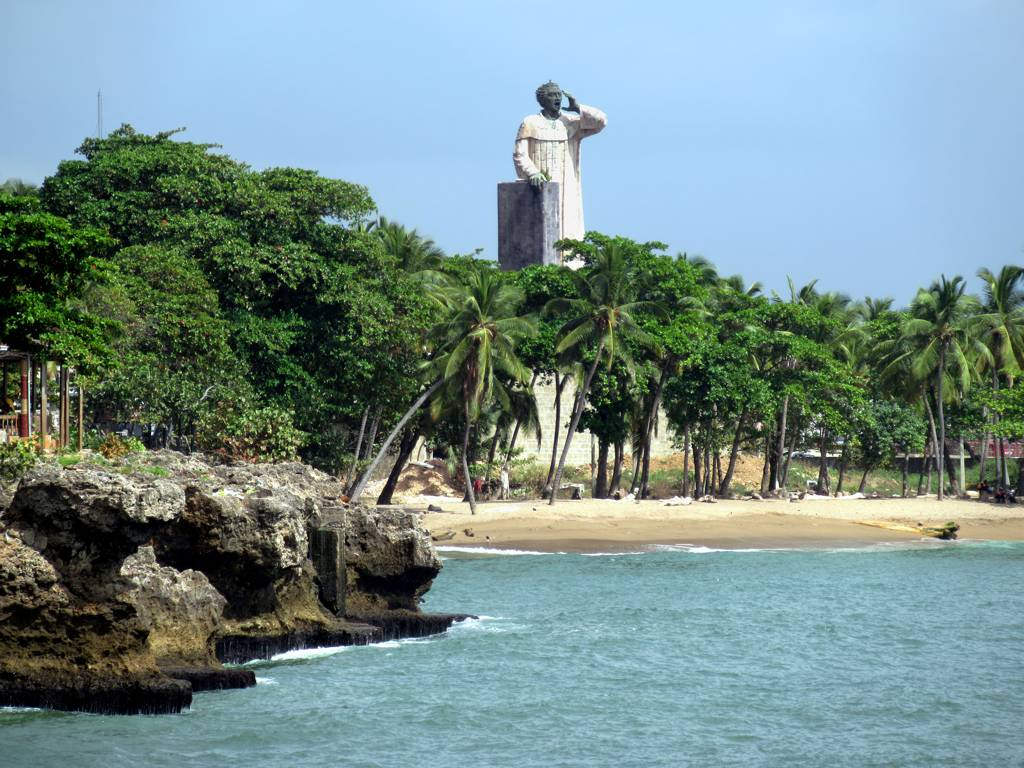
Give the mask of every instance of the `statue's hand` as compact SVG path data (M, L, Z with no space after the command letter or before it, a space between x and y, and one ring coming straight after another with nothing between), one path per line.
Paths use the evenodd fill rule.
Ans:
M541 187L546 181L544 174L538 173L533 175L529 178L529 182L532 187L537 188Z
M563 89L563 94L568 101L568 105L565 109L568 111L579 113L579 106L575 98L568 92Z

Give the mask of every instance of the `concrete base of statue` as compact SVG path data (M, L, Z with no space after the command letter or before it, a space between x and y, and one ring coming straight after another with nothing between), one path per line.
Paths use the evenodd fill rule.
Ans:
M498 216L498 259L500 268L504 270L518 270L534 264L561 264L560 254L554 247L561 229L560 191L558 182L548 182L536 188L524 181L501 183L497 184Z

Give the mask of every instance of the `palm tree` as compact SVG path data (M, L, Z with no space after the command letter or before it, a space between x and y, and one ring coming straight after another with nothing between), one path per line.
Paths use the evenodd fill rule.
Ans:
M912 355L911 369L918 379L925 380L934 375L938 425L938 434L934 437L939 477L938 500L944 499L945 420L944 407L947 377L953 372L960 389L964 391L969 388L972 371L969 356L972 352L988 354L983 345L968 333L972 313L978 304L974 298L965 294L966 284L960 275L950 280L944 275L929 288L920 290L911 305L910 316L903 327L903 337L908 346L903 355ZM891 364L899 364L899 356Z
M0 192L4 192L14 196L38 196L40 188L36 185L18 178L8 178L8 179L0 185Z
M474 424L486 404L494 401L505 411L514 411L508 384L530 385L530 372L515 355L515 343L521 337L534 331L534 325L528 318L516 316L523 299L522 290L506 282L500 273L481 270L468 273L465 284L447 290L447 301L452 311L450 317L436 329L439 353L433 367L443 382L449 400L461 403L464 421L461 460L471 511L475 515L476 503L468 462L469 438Z
M410 230L398 223L381 216L375 223L366 228L376 234L383 244L386 251L397 259L403 270L412 275L422 275L428 272L432 273L439 269L445 257L444 251L430 239L421 235L414 229Z
M464 429L461 459L472 512L476 509L467 457L470 432L484 405L495 399L503 409L512 410L509 384L529 384L531 374L515 355L514 344L521 336L533 332L533 325L528 318L514 316L523 295L519 289L504 282L501 273L482 270L468 273L465 284L440 287L431 294L442 304L445 317L431 329L429 336L433 352L424 365L425 379L430 382L392 430L352 492L350 502L357 502L369 479L397 436L416 412L440 390L443 396L434 399L431 407L438 411L447 403L457 402L461 405Z
M878 298L866 297L856 308L856 312L867 322L875 320L885 313L891 311L894 300L888 297L882 298Z
M564 444L551 486L549 504L554 504L573 437L586 406L587 398L598 364L604 359L610 365L616 359L622 360L631 370L634 365L625 343L631 338L650 345L651 339L637 325L632 316L637 310L657 308L652 302L636 302L625 249L613 240L599 244L594 253L593 264L589 269L573 273L577 298L551 300L545 308L545 312L564 311L572 318L562 327L556 352L563 353L572 350L580 360L592 351L593 358L588 367L575 402Z
M980 269L977 274L985 284L984 291L985 300L981 312L974 319L974 330L988 349L991 357L986 366L990 372L993 391L998 391L1000 374L1006 375L1009 386L1024 365L1024 292L1019 288L1024 269L1010 265L1003 267L997 275L984 268ZM997 469L1002 466L1000 482L1007 484L1008 479L1003 448L1003 439L999 437L996 457ZM982 461L988 442L986 433Z

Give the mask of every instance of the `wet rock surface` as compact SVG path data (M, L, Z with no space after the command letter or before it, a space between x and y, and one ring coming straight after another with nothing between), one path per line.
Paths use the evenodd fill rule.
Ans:
M159 450L112 463L93 457L65 469L53 464L37 466L23 478L6 509L0 508L0 705L38 706L111 713L176 712L189 705L194 691L254 685L252 671L222 667L221 662L242 662L296 648L359 643L442 632L462 616L421 614L417 605L442 566L415 512L349 506L342 503L342 486L330 476L299 463L219 465L200 457Z

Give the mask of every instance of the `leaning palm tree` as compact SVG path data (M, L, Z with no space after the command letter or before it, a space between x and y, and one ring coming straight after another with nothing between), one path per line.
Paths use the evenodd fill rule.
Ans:
M950 280L943 275L927 289L920 289L911 306L910 315L903 328L904 355L911 357L911 369L918 379L925 380L930 376L934 377L938 427L935 443L939 480L938 499L942 501L944 492L945 427L944 406L947 379L951 375L956 375L956 384L961 391L968 390L973 369L970 358L975 354L986 355L988 350L969 331L977 301L965 293L966 284L960 275ZM898 356L889 365L898 365L902 359Z
M551 485L549 504L554 504L574 434L587 404L587 398L598 364L604 359L610 367L614 359L621 359L631 371L634 366L626 344L631 338L645 344L652 344L653 340L639 328L631 315L638 311L659 309L652 302L637 302L624 248L613 240L602 244L595 250L592 265L588 270L573 273L577 298L570 299L560 298L552 299L545 307L545 312L564 312L573 318L562 327L556 353L573 352L581 360L593 355L580 384L562 451Z
M506 282L500 273L482 270L468 273L465 284L447 289L447 300L452 311L448 319L435 330L439 353L432 366L443 384L448 401L461 403L463 423L461 462L472 514L476 512L476 501L468 464L469 441L472 428L487 403L494 402L504 411L513 411L513 399L508 385L530 385L530 372L516 355L515 345L520 338L535 331L533 322L529 318L516 315L523 300L522 290Z
M467 459L470 434L483 406L493 400L509 411L512 407L507 385L515 383L528 385L531 375L515 354L515 342L535 329L530 319L515 314L522 301L521 290L503 281L501 273L481 270L467 274L465 284L440 287L433 294L442 305L445 317L431 329L429 336L433 353L423 366L424 378L428 383L385 440L374 459L352 491L350 501L354 503L359 499L369 479L397 436L416 412L437 393L431 407L437 411L443 408L445 402L461 403L464 422L461 461L472 513L477 509Z

